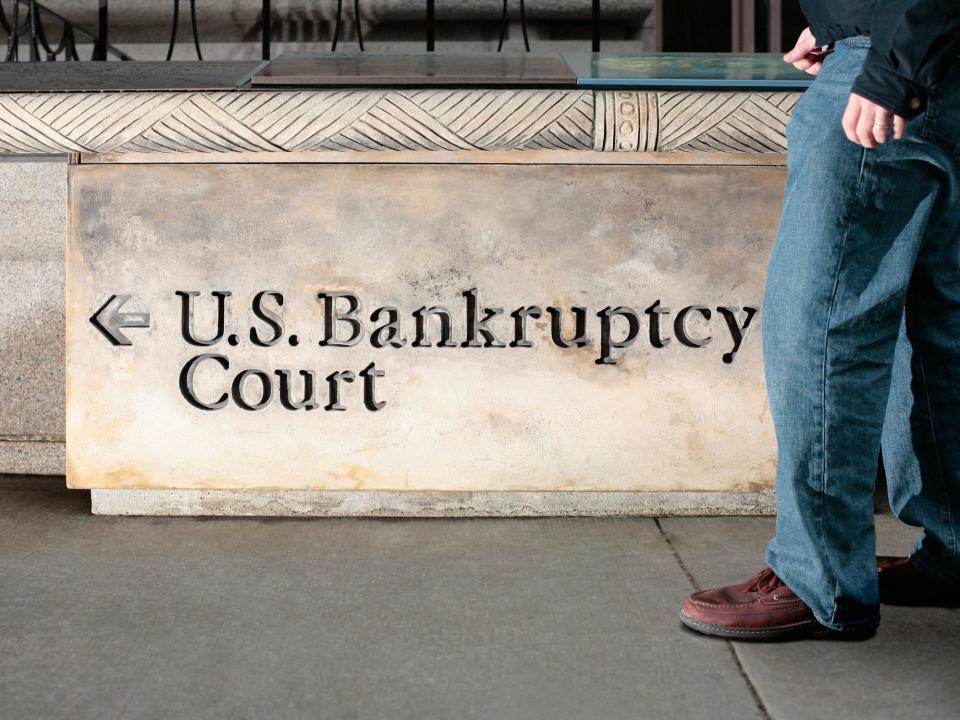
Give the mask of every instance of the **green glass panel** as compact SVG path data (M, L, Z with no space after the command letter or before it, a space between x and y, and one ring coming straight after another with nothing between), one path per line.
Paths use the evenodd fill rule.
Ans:
M804 88L812 82L812 77L784 62L780 54L686 53L655 53L640 55L622 56L599 53L562 53L563 58L577 76L578 85L590 87L616 87L741 88L745 89L768 88Z

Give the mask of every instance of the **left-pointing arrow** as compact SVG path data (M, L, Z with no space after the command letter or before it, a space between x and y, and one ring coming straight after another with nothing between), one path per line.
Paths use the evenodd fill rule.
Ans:
M114 345L128 346L133 344L128 337L121 332L120 328L136 327L141 328L150 327L150 313L121 313L120 309L132 296L128 294L117 294L110 297L90 318L90 322Z

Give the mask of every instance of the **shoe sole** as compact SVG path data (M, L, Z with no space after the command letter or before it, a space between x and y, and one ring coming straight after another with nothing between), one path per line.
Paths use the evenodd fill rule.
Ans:
M819 629L825 629L820 623L814 620L771 628L733 628L693 618L681 612L680 617L684 625L702 634L732 639L764 641L799 637L810 634Z

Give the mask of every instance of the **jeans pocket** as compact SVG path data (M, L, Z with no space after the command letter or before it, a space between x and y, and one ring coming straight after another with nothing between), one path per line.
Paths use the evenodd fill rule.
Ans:
M948 70L946 75L930 89L920 133L923 138L938 145L953 154L960 155L960 63L954 61Z

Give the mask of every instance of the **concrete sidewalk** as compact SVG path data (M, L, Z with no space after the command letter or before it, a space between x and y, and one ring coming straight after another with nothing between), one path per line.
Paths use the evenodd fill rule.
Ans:
M759 569L772 518L384 520L285 520L92 517L87 493L65 490L62 479L0 477L0 718L412 718L577 719L656 718L955 718L959 704L960 613L951 610L884 608L881 632L867 643L826 640L773 644L732 643L699 636L680 627L676 611L690 589L743 580ZM906 552L915 533L888 517L880 517L881 552Z

